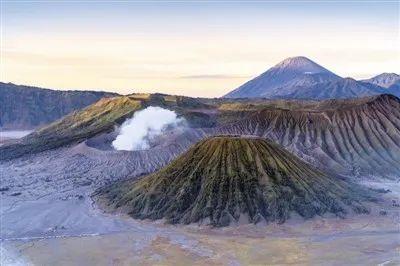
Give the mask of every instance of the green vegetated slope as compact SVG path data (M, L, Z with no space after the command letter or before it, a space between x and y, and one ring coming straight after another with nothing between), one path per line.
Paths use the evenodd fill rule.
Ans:
M105 98L90 106L80 111L76 111L53 123L32 133L26 137L19 143L6 146L0 148L0 159L11 159L29 153L34 153L58 147L72 143L82 141L99 133L112 130L117 123L121 123L127 118L131 116L134 112L142 107L141 102L124 96L125 97Z
M331 213L342 216L351 211L358 213L367 213L368 209L363 205L363 201L373 199L368 192L354 184L349 184L342 180L323 173L302 161L278 145L264 139L245 137L224 137L220 136L206 139L196 144L187 152L159 171L136 181L129 181L115 184L100 191L100 196L112 208L120 209L139 219L160 219L165 218L167 222L188 224L198 222L209 223L214 226L226 226L232 223L257 223L263 220L268 221L285 222L293 211L306 219L326 213Z
M4 160L16 158L26 154L31 154L68 145L82 141L102 133L110 132L123 123L128 118L132 117L135 112L150 106L157 106L173 110L187 119L190 126L195 127L213 126L215 121L206 114L195 110L206 110L210 107L196 99L182 96L174 96L159 94L134 94L126 96L121 96L109 98L104 98L93 104L81 110L73 112L66 116L44 127L37 130L24 138L18 143L0 147L0 160Z

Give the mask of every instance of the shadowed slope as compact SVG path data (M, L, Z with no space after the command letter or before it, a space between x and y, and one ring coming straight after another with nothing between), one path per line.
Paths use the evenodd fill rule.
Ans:
M350 78L341 79L332 81L316 83L311 85L307 84L305 85L301 84L292 86L288 88L283 88L269 98L303 99L323 100L326 99L346 99L370 96L382 94L387 93L384 89L380 87L373 84L360 82Z
M360 202L369 199L368 193L354 184L350 185L343 181L327 175L305 163L276 144L262 139L231 137L214 137L200 142L195 145L186 153L161 170L138 181L131 181L120 183L104 189L100 193L112 207L123 209L135 218L165 219L171 223L183 223L208 222L215 226L226 226L233 222L256 223L264 220L268 222L272 221L283 222L289 218L291 213L295 212L305 218L309 218L329 212L341 216L351 209L359 214L369 212Z
M111 97L119 94L96 91L64 91L45 89L36 87L19 85L0 82L0 128L7 129L30 129L50 123L75 110L81 109L99 100L104 97Z

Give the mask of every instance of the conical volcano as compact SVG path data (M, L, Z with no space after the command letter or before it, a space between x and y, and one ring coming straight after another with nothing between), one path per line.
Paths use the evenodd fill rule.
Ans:
M361 202L371 199L369 192L355 185L323 173L302 161L278 145L264 139L248 137L233 137L222 136L206 139L196 144L188 151L162 170L138 180L115 184L100 191L101 196L111 207L125 211L135 218L142 219L165 219L170 223L204 223L216 226L224 226L236 223L256 223L261 221L272 222L270 221L283 222L289 218L295 212L306 219L326 213L331 213L342 216L351 211L364 213L368 212Z
M302 87L314 85L322 82L335 81L342 79L335 74L311 60L302 56L288 58L279 63L260 75L242 85L224 96L226 98L276 98L278 95L281 98L290 98L291 88L297 86L302 86Z

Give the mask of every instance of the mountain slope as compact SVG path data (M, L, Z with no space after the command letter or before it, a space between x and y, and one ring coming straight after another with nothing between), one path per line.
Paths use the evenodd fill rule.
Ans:
M381 87L387 89L385 93L389 93L398 97L400 97L400 75L393 73L383 73L381 74L376 76L370 79L364 80L363 81L363 82L376 85Z
M342 216L350 210L360 213L368 213L367 209L362 205L362 201L371 199L368 193L354 184L350 184L325 174L305 163L274 143L261 139L244 137L214 137L200 142L192 147L183 155L161 170L138 181L120 183L104 189L100 193L109 205L118 209L122 209L135 218L144 219L160 219L165 218L167 222L188 224L198 222L209 223L214 226L226 226L235 222L257 223L263 220L270 222L274 221L283 222L287 220L293 212L305 218L309 218L326 213L331 213Z
M373 84L359 82L351 78L346 78L338 80L318 83L311 85L303 84L299 85L295 85L289 88L282 89L270 98L302 99L324 100L327 99L345 99L363 97L377 95L386 93L386 91L382 88Z
M305 57L292 57L284 60L259 76L247 82L238 88L224 96L226 98L254 98L259 97L270 98L283 90L287 90L294 86L309 86L317 83L331 81L339 80L340 77L314 62Z
M87 106L95 102L104 97L114 96L117 94L104 92L86 91L60 91L27 86L17 85L10 83L0 83L0 128L5 129L29 129L50 123L73 111Z
M383 73L369 79L363 80L365 82L371 83L382 87L385 88L389 88L395 84L400 82L400 75L399 75L395 73Z

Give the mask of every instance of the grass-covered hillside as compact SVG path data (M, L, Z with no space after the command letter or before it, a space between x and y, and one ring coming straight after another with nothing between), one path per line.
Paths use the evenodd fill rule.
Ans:
M182 96L174 96L159 94L133 94L126 96L120 96L109 98L104 98L93 104L79 111L75 111L56 121L48 125L37 130L24 138L18 143L0 147L0 159L12 159L27 154L35 153L83 141L102 133L106 133L114 130L116 126L121 125L128 118L132 117L135 112L150 106L158 106L176 111L180 115L184 116L188 121L190 126L197 127L206 127L213 126L215 122L206 114L196 110L208 110L209 106L196 99Z
M76 111L53 123L34 132L23 139L19 143L1 147L0 158L5 159L14 158L29 153L34 153L70 144L76 142L82 141L99 133L112 130L118 122L122 123L125 119L131 115L142 106L140 101L134 100L127 97L117 97L113 98L105 98L90 106L80 111Z
M359 187L323 173L302 161L278 145L266 140L258 138L221 136L206 139L196 144L187 152L159 171L136 181L129 181L115 184L100 191L100 196L110 207L122 210L139 219L166 219L167 222L188 224L198 222L209 223L214 226L226 226L233 223L256 223L263 220L268 221L285 222L294 212L305 218L309 218L326 213L332 213L343 217L349 210L358 213L368 213L362 202L371 199L369 193Z

